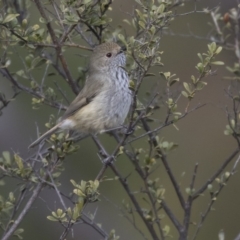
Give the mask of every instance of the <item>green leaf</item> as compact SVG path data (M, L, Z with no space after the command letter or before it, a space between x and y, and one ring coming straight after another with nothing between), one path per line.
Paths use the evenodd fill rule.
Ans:
M74 189L73 192L77 195L81 197L86 197L86 195L79 189Z
M142 2L139 0L135 0L136 2L142 6L143 6Z
M170 87L171 86L177 82L179 82L180 79L178 77L177 79L173 79L170 83Z
M22 171L24 167L23 162L21 157L16 154L14 154L14 158L16 163L17 164L20 171Z
M236 123L234 119L231 119L230 122L231 127L234 129L236 125Z
M192 74L191 79L194 84L196 83L196 79L194 75L193 76Z
M220 45L215 52L217 54L218 54L222 51L222 47Z
M231 127L229 126L231 125L226 125L226 130L224 130L224 135L232 135L233 133L233 131Z
M84 203L83 199L79 199L81 200L74 206L72 213L72 218L73 220L77 220L77 219L80 215L84 205Z
M9 199L11 203L15 203L15 198L13 193L11 191L9 194Z
M163 229L165 237L166 236L168 235L170 231L170 227L167 225L165 225Z
M13 235L18 237L19 239L23 239L23 237L19 235L24 232L24 229L20 228L16 230Z
M18 229L13 233L16 234L18 234L16 235L23 233L24 231L24 229L20 228Z
M202 73L202 72L204 68L204 67L202 63L198 63L196 67L199 72Z
M203 61L203 59L201 54L199 53L197 54L201 61L202 63Z
M210 44L208 44L208 48L211 53L214 53L216 49L216 43L214 42Z
M219 234L218 235L218 240L225 240L225 235L224 230L220 230Z
M211 190L212 192L213 186L212 184L208 184L207 188L210 192Z
M158 13L163 13L165 9L165 4L161 4L158 9Z
M142 21L145 21L145 19L142 13L142 12L137 9L135 9L135 10Z
M143 21L139 21L138 23L144 30L145 28L145 23Z
M47 216L47 219L51 221L58 221L58 219L57 219L52 216Z
M187 92L183 91L182 90L182 95L187 98L188 98L188 96Z
M6 23L10 22L18 16L20 15L18 14L10 14L6 16L2 23Z
M224 62L220 61L214 61L216 62L211 62L211 64L216 65L224 65Z
M225 175L226 180L227 179L230 177L231 173L229 172L225 172L224 177Z
M203 87L207 85L207 83L202 81L199 81L197 84L197 85L196 89L200 91L201 89L202 91Z
M73 186L78 187L79 185L72 179L69 181L71 182Z
M146 73L145 76L146 77L153 76L157 76L153 73Z
M58 216L62 216L63 212L63 210L61 209L57 209L57 214Z
M126 24L131 25L130 21L126 19L123 19L123 22L128 23Z
M45 18L41 17L39 18L39 22L40 22L44 24L48 23L47 22L47 20Z
M91 2L91 0L84 0L83 3L85 5Z
M160 72L161 77L162 75L166 80L170 80L169 79L171 75L171 73L169 72Z
M185 192L189 195L191 195L191 189L189 187L185 189Z
M188 91L186 92L191 93L192 92L188 83L187 82L183 82L184 88Z
M2 153L3 157L6 161L10 163L11 161L10 153L7 151L3 151Z

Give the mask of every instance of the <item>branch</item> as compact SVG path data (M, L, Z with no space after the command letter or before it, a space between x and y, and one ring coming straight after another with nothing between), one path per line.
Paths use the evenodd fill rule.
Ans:
M184 218L183 223L184 227L181 232L180 234L183 239L186 239L187 237L189 226L191 214L193 201L192 195L194 188L195 181L197 173L198 167L198 163L196 163L194 169L193 173L192 178L189 189L190 189L189 196L187 200L185 205Z
M128 194L128 195L133 203L134 207L135 205L136 210L144 223L146 226L151 235L154 240L158 240L159 238L156 234L156 233L153 226L145 217L141 208L141 207L136 199L134 195L131 191L126 180L126 179L123 178L117 168L112 164L110 164L110 167L115 174L118 178L123 187Z
M127 193L143 222L144 222L146 226L153 238L154 239L159 239L155 231L153 226L145 217L140 205L139 204L137 200L131 191L126 180L126 179L123 178L120 173L115 166L114 166L112 161L117 153L118 153L120 146L122 146L122 143L125 138L126 140L126 136L119 142L118 146L115 150L113 154L110 156L106 151L97 138L94 135L93 139L100 151L106 159L105 158L104 164L102 168L98 174L96 179L99 180L100 180L105 171L109 166L118 178L123 187Z
M147 123L145 119L141 119L143 126L144 130L149 133L150 141L152 141L154 146L157 148L157 151L162 161L168 175L171 181L177 195L180 203L183 209L185 209L185 202L184 198L177 181L174 176L172 170L169 165L166 156L158 146L158 142L156 140L155 136L153 136L153 135L150 128Z
M195 192L192 197L194 201L197 198L207 189L208 185L212 183L223 171L226 167L234 158L239 152L240 150L238 147L224 162L220 168L212 175L202 187L200 187L200 189Z
M44 103L45 103L50 106L61 110L66 110L67 107L62 104L61 104L57 102L52 102L47 100L44 95L41 94L37 92L32 90L32 89L25 86L17 82L17 81L9 72L7 68L0 68L0 73L8 79L14 86L23 91L28 93L41 99L44 99Z
M182 226L178 220L177 220L175 215L172 212L170 208L169 208L164 200L162 200L161 205L168 216L178 231L180 232L183 227Z
M170 120L168 121L156 128L152 130L147 131L139 136L136 137L128 141L127 143L131 143L144 137L148 135L150 136L151 135L154 133L156 133L162 129L166 127L175 123L175 120ZM184 118L191 113L196 110L205 106L207 104L199 104L199 105L195 107L187 112L186 112L181 116L178 118L178 121Z
M31 207L33 203L34 203L40 192L43 186L43 184L41 181L36 187L33 192L32 196L31 196L23 209L16 220L14 222L7 232L4 234L1 240L8 240L11 236L16 230L18 226L21 222Z
M13 101L12 100L16 99L15 98L19 93L20 92L15 92L11 98L10 99L6 99L2 96L1 95L0 93L0 102L2 102L2 106L0 106L0 113L1 115L1 110L8 106L9 103Z
M201 227L202 227L203 223L207 217L212 208L213 204L215 203L218 196L223 189L227 182L230 180L231 176L232 176L236 173L236 169L240 161L240 155L239 155L233 166L231 171L230 172L229 176L225 179L224 179L225 181L220 182L219 187L217 191L213 192L210 193L211 200L209 204L208 205L207 209L205 210L204 214L201 214L201 219L199 223L198 224L197 228L193 237L192 240L195 240Z
M74 81L72 77L68 68L67 62L63 56L61 49L61 45L59 43L54 31L48 18L44 11L44 10L40 1L38 0L34 0L35 3L39 11L41 16L47 21L46 25L49 32L52 40L55 45L57 46L56 49L57 54L61 62L63 68L67 77L67 81L71 87L73 92L76 94L78 94L79 90L79 88Z

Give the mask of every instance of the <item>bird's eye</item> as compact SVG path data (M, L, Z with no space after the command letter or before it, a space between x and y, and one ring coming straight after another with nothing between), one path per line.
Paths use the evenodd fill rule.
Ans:
M109 59L112 55L111 53L107 53L106 55Z

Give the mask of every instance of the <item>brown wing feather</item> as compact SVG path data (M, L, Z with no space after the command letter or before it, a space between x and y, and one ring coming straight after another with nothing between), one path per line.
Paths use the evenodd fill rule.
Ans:
M86 98L83 97L77 101L75 101L76 99L71 103L64 114L61 118L61 120L63 120L74 114L75 112L88 104L88 102Z
M92 73L90 78L87 79L85 85L78 95L69 106L64 114L61 119L62 121L70 116L71 116L77 111L82 108L86 106L102 91L104 87L104 83L106 79L104 77L104 79L98 76L100 75ZM33 147L40 143L41 141L56 131L61 123L61 120L58 124L44 134L29 146L29 147Z
M63 120L74 114L75 112L89 104L94 98L94 97L98 95L99 91L100 93L103 86L103 82L98 80L97 81L94 75L90 77L92 78L87 79L85 85L78 95L69 106L64 114L61 119L62 120Z

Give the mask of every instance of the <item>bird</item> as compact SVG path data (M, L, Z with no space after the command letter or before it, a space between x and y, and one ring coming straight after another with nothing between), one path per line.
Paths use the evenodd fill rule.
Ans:
M121 126L124 122L126 118L130 108L132 100L132 94L129 88L129 79L128 74L124 68L126 64L125 47L120 47L116 42L106 42L94 47L92 54L91 54L85 83L82 89L76 97L68 107L65 112L56 125L41 136L30 145L29 148L33 148L58 130L73 130L79 133L90 134L95 134L102 133Z

